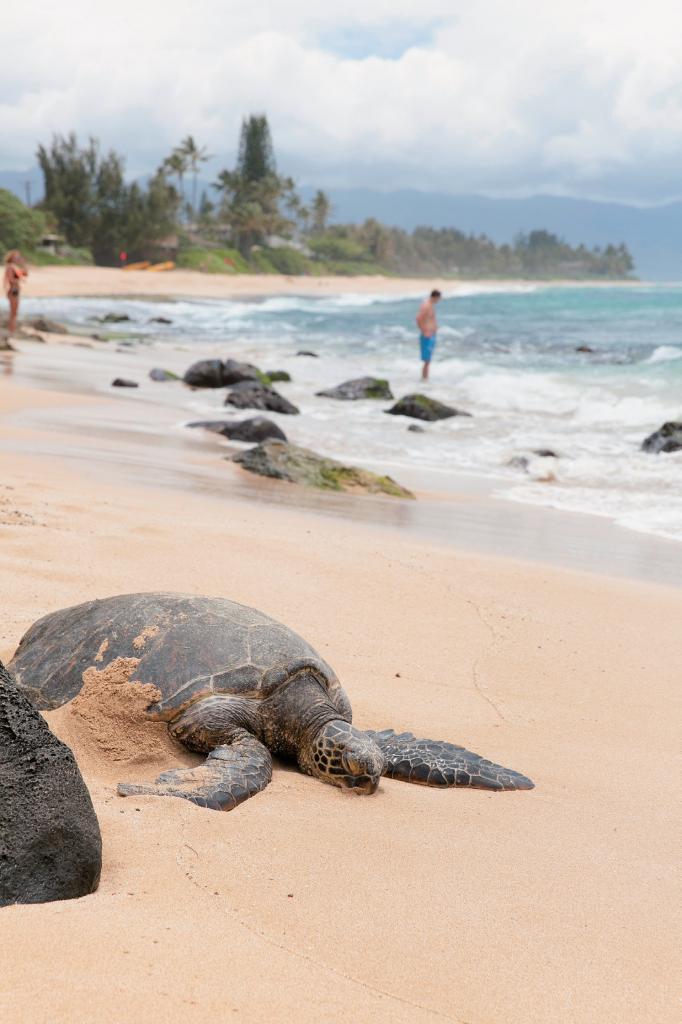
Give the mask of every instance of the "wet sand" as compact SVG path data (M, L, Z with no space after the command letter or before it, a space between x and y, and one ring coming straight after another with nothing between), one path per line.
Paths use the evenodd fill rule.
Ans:
M455 547L492 499L473 490L458 496L422 487L418 503L322 495L308 501L288 485L253 480L223 460L225 445L182 429L152 395L109 393L110 369L126 369L132 355L20 342L0 378L0 568L6 596L0 628L0 657L7 662L26 627L52 609L111 594L157 588L224 596L258 607L303 634L335 668L352 699L357 724L450 739L533 777L537 789L523 793L440 792L386 780L372 798L353 797L278 763L270 788L227 815L206 811L179 800L116 797L115 782L149 778L179 762L150 725L149 743L116 741L88 721L68 707L49 714L50 725L73 747L92 793L104 837L104 867L99 892L79 901L0 910L0 1018L28 1024L89 1024L93 1021L198 1022L206 1020L408 1022L454 1021L463 1024L666 1024L678 1019L676 877L680 836L678 816L679 641L682 590L525 562ZM534 549L551 530L567 539L567 561L588 542L571 537L567 516L541 514L527 539ZM501 517L494 533L506 554L519 553L519 537ZM604 536L589 541L597 568ZM99 366L105 385L94 388L91 363ZM455 524L447 538L433 527L436 522Z
M62 395L60 402L43 405L37 396L11 413L0 376L0 407L6 407L10 424L30 432L27 440L0 438L0 449L38 454L51 458L86 461L89 474L130 485L153 482L156 486L182 491L190 490L246 502L257 508L263 501L324 516L348 519L407 537L494 555L507 555L557 565L669 585L682 585L682 544L615 526L608 518L536 507L495 497L496 489L507 485L507 480L419 470L385 462L365 462L366 468L392 475L419 495L419 502L371 501L349 495L326 494L264 480L236 469L224 460L242 447L202 430L188 430L187 420L229 416L227 410L191 412L186 403L187 389L179 382L160 384L148 380L151 367L161 365L181 375L192 360L217 353L179 344L123 348L87 339L52 335L47 345L18 341L16 354L0 357L5 381ZM114 389L109 385L116 376L140 382L138 390ZM296 423L283 416L281 426L296 441Z

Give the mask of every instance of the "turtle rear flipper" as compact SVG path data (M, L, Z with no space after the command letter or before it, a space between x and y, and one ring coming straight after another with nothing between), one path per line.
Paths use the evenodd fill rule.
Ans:
M170 770L162 773L154 784L136 784L120 783L117 788L120 796L143 795L173 796L186 799L200 806L218 810L231 810L263 789L270 783L272 774L272 760L269 750L245 729L236 729L231 744L217 747L209 754L204 763L195 768Z
M366 730L366 734L378 745L385 759L384 775L399 780L434 787L467 787L499 791L506 790L533 789L534 783L524 775L496 764L462 747L447 742L418 739L410 732L396 734L393 729L379 731Z

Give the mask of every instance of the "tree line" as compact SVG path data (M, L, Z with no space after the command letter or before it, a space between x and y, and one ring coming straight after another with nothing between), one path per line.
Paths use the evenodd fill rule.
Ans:
M80 146L76 135L55 136L49 146L39 145L37 156L44 181L44 197L35 209L28 210L14 197L0 196L0 244L31 249L29 237L50 226L64 237L72 252L91 255L97 264L117 265L123 252L131 259L147 258L165 242L176 250L178 263L206 270L236 270L277 271L290 274L359 273L508 277L623 278L631 275L635 266L625 244L591 248L571 246L544 229L517 236L512 243L498 245L484 235L465 234L454 228L417 227L412 233L368 219L362 224L332 224L330 199L321 189L305 204L292 179L278 172L269 124L265 115L253 115L242 122L236 166L221 170L209 190L198 194L200 171L210 158L206 149L189 134L167 155L145 184L126 181L124 159L114 151L103 153L95 138Z

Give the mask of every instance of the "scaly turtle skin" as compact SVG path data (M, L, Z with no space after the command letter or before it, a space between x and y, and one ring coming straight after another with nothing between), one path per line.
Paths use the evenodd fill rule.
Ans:
M300 636L256 610L228 600L167 593L143 593L96 600L47 615L34 624L22 638L10 667L18 684L40 710L65 704L81 690L84 671L91 667L101 669L119 657L140 659L129 682L154 684L161 698L146 709L149 719L167 721L170 734L190 750L208 755L198 768L164 771L154 785L119 784L120 795L151 794L179 796L214 809L231 809L267 786L272 776L271 752L297 762L302 771L332 784L368 794L376 791L381 775L430 786L466 786L495 790L530 789L532 781L450 743L416 739L411 733L363 732L353 726L351 705L334 672Z

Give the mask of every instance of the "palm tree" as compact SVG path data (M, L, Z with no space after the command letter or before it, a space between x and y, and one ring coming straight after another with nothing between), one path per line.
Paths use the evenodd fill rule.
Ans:
M198 147L192 135L188 135L181 143L177 151L184 157L186 164L186 168L190 170L193 176L192 191L192 211L196 217L197 207L197 178L200 165L207 162L210 158L205 147Z
M184 204L184 192L183 179L188 167L187 158L179 147L176 147L169 156L164 161L163 166L168 172L177 176L179 185L180 204L181 208Z
M331 203L328 196L323 191L319 190L315 195L313 200L312 207L313 229L316 234L323 234L327 226L327 222L331 212Z

